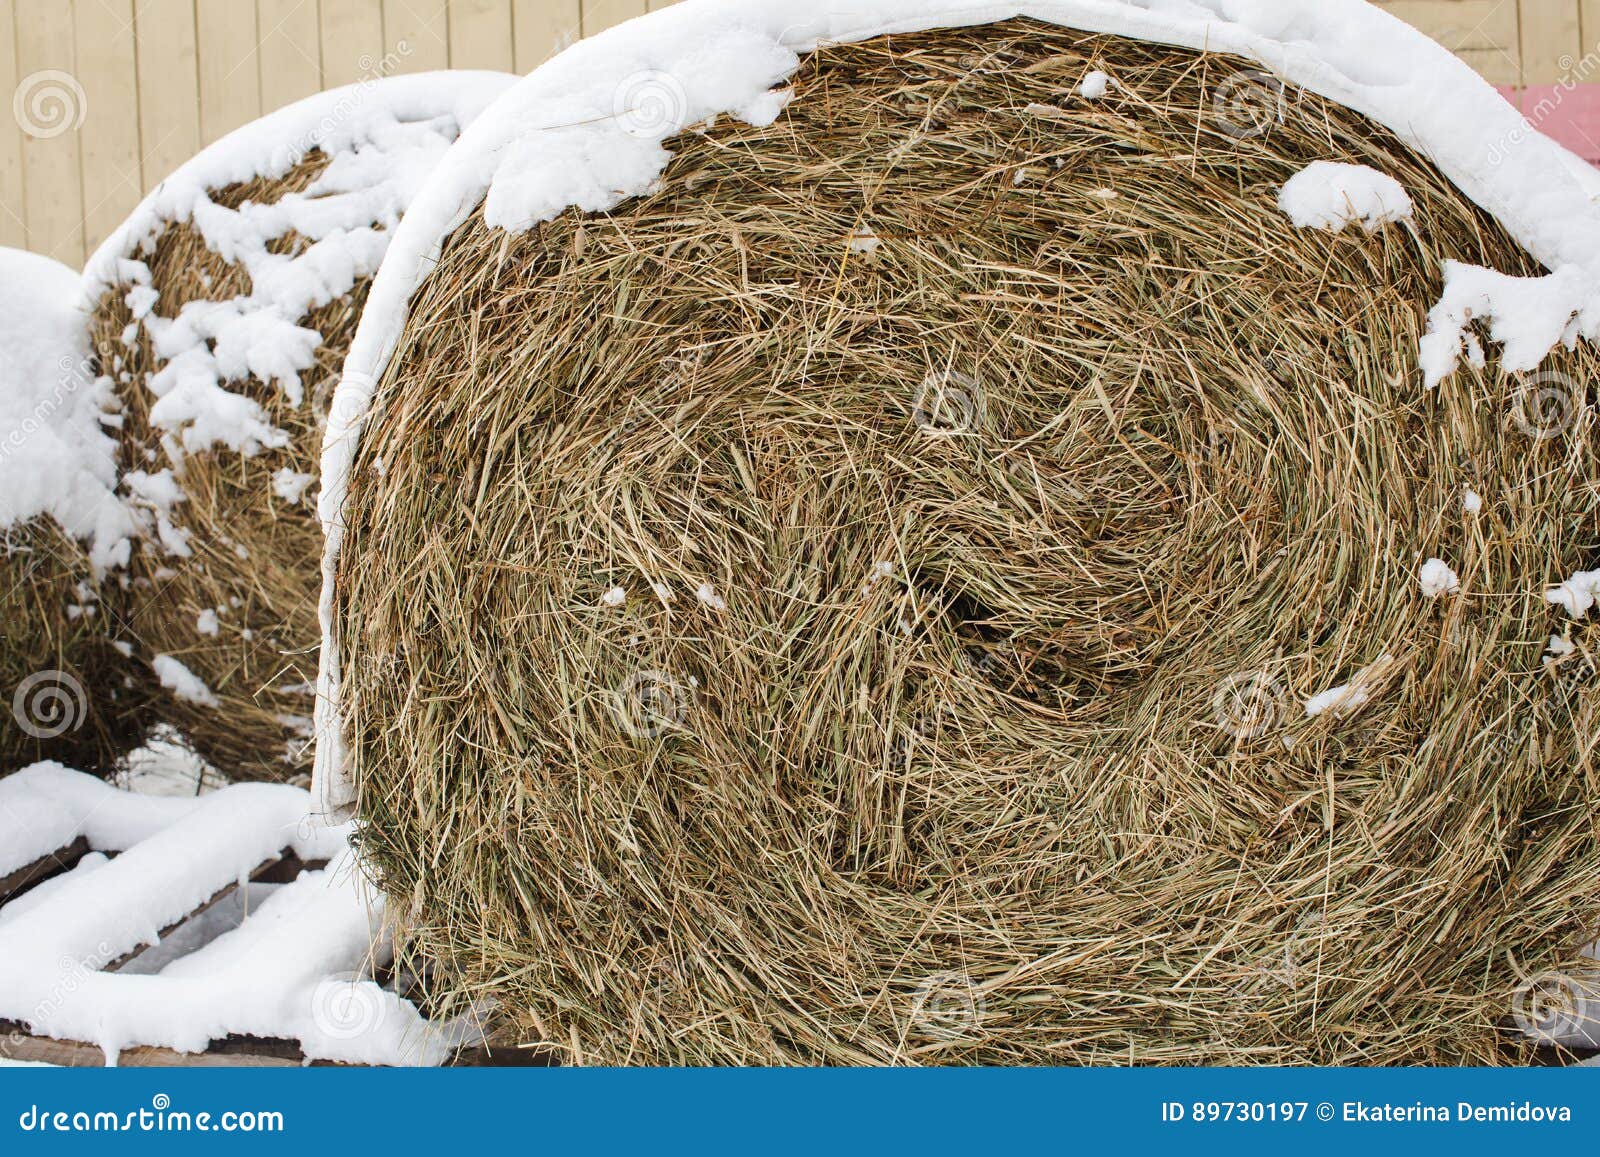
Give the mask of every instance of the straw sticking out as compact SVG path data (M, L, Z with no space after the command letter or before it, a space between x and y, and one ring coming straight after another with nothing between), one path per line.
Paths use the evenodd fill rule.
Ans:
M1591 929L1600 850L1591 818L1593 681L1540 663L1553 621L1541 585L1581 563L1597 499L1591 409L1544 437L1517 421L1520 380L1485 365L1424 392L1416 350L1446 257L1534 273L1505 232L1386 132L1232 61L1019 22L825 48L805 60L786 113L768 128L721 122L682 136L659 188L603 217L568 216L515 238L467 220L416 297L353 474L337 594L345 662L344 712L368 860L406 920L412 950L440 963L462 1001L491 990L526 1033L606 1063L1495 1062L1518 983L1570 953ZM1367 166L1396 180L1413 204L1410 220L1373 233L1298 230L1276 206L1284 183L1317 159ZM1458 587L1429 600L1417 580L1423 559L1448 560ZM1593 380L1586 347L1549 365L1572 382ZM1097 69L1117 79L1094 101L1075 91ZM1469 483L1496 500L1468 519L1460 498ZM1329 687L1349 688L1336 710L1305 711Z

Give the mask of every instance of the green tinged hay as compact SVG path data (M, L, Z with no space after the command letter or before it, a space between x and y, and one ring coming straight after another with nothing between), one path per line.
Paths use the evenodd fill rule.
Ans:
M1532 275L1535 263L1420 156L1360 116L1299 91L1267 92L1265 121L1229 124L1246 62L1018 22L824 47L803 61L790 109L769 129L725 121L679 138L659 188L600 217L571 213L518 237L464 222L417 294L354 467L337 589L346 681L342 703L366 860L401 919L404 955L438 963L457 1002L492 993L515 1028L585 1064L1497 1063L1532 1048L1506 1031L1520 986L1592 938L1600 888L1592 628L1573 628L1577 654L1551 667L1541 657L1556 618L1539 591L1592 559L1597 501L1593 407L1549 439L1511 419L1526 383L1490 365L1424 391L1415 351L1447 257ZM1335 236L1295 230L1274 205L1283 182L1318 158L1367 163L1398 178L1416 202L1415 225ZM1460 594L1424 600L1417 565L1437 554L1461 575ZM1355 679L1367 702L1310 718L1301 701ZM1596 354L1587 346L1551 363L1587 400ZM1072 95L1092 67L1122 83L1098 103Z
M245 456L222 447L183 456L180 476L186 499L175 507L174 525L190 534L191 558L173 557L152 541L136 554L131 629L145 657L170 653L202 679L219 701L213 708L152 689L161 718L175 725L199 755L234 779L289 779L310 773L310 726L320 633L316 610L322 540L313 485L293 504L277 496L272 475L283 468L316 476L327 405L360 315L368 282L363 280L354 292L308 314L299 324L322 333L316 366L302 375L306 392L298 407L276 386L250 379L233 387L261 404L272 424L290 435L288 446ZM160 431L148 419L155 400L146 383L163 365L142 326L131 349L121 339L133 316L120 286L105 293L94 312L92 340L102 367L122 366L117 389L125 410L120 449L123 469L159 469L169 462ZM224 301L251 292L249 273L214 254L192 224L174 222L162 232L148 261L160 316L175 317L185 303L200 300ZM235 184L212 194L213 201L228 208L271 202L308 188L327 165L327 155L314 151L283 176ZM218 614L217 634L202 634L196 623L207 610ZM304 240L292 233L274 242L279 252L294 253Z

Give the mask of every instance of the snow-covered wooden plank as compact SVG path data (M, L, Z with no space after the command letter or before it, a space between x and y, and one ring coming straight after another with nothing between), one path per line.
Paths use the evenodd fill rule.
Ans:
M202 798L186 816L129 847L122 855L85 878L66 881L45 903L0 926L0 1016L18 1016L11 994L33 989L41 960L46 970L58 969L63 959L95 969L157 939L160 930L178 922L230 884L237 882L288 847L308 854L316 848L315 833L306 827L306 794L291 787L252 784L232 786Z
M455 68L485 69L510 72L514 66L511 0L448 0L451 66Z
M38 858L31 863L8 874L0 877L0 907L42 883L71 870L91 850L87 840L80 835L68 845Z
M290 883L306 870L320 870L327 865L320 861L308 863L292 853L284 853L270 857L250 873L247 881L233 881L179 919L162 928L152 943L138 946L103 967L106 972L118 972L142 956L146 950L164 942L180 928L204 914L235 893L243 883Z
M191 1054L163 1048L139 1046L124 1050L118 1057L118 1067L300 1067L307 1060L293 1041L232 1037L214 1043L205 1053ZM97 1045L76 1041L62 1041L32 1036L18 1023L0 1021L0 1059L73 1068L98 1068L106 1066L106 1053Z
M0 874L8 875L84 838L91 849L104 852L124 851L191 814L200 804L193 798L144 796L119 791L93 777L49 762L34 765L0 780Z
M271 894L243 924L148 976L77 969L63 976L64 964L37 953L21 967L10 958L19 938L7 937L26 917L0 929L0 1016L24 1024L31 1035L96 1044L113 1060L123 1049L149 1045L197 1055L229 1037L296 1041L307 1058L357 1064L441 1064L471 1036L460 1026L430 1026L410 1003L368 978L373 964L389 958L381 899L368 894L348 852L322 872L309 872ZM52 936L48 920L25 930L34 938ZM53 947L82 944L55 934ZM87 926L70 931L74 938L88 932ZM116 862L95 873L102 877Z

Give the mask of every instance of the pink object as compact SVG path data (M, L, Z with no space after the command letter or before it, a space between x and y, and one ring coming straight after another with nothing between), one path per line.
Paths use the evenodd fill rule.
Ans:
M1499 90L1536 129L1560 143L1591 163L1600 165L1600 83L1542 85L1519 88L1502 86Z

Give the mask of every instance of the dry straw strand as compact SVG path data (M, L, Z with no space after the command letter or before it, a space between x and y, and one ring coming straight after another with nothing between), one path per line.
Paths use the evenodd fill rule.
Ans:
M354 467L336 594L347 664L343 703L366 860L402 917L407 952L437 964L447 1003L492 993L520 1032L599 1063L1492 1063L1522 1054L1504 1031L1515 987L1592 936L1600 857L1594 814L1592 632L1577 630L1580 660L1549 670L1540 661L1553 618L1538 593L1596 550L1595 424L1584 384L1571 428L1533 439L1510 418L1521 382L1490 364L1424 392L1415 350L1446 257L1530 275L1534 263L1424 159L1357 114L1263 79L1267 116L1241 127L1218 95L1249 63L1020 22L823 47L804 59L787 113L768 129L723 120L679 138L659 188L599 217L574 213L510 239L473 216L450 236L412 308ZM1398 178L1416 202L1415 223L1370 235L1297 232L1274 205L1283 182L1318 158L1367 163ZM1415 567L1429 556L1452 559L1462 591L1423 600ZM1308 717L1301 701L1354 679L1365 704ZM1593 382L1595 354L1585 346L1551 363L1573 383ZM1095 103L1072 91L1096 67L1120 85ZM1465 485L1487 496L1480 516L1462 511Z
M315 367L304 374L304 397L297 406L280 388L251 378L233 388L259 402L273 426L289 434L287 446L242 456L223 447L182 455L181 476L185 499L175 507L174 520L189 536L192 557L174 557L152 542L134 558L127 630L145 657L169 653L196 674L217 698L215 707L163 693L144 680L149 708L174 725L200 756L235 779L286 779L306 774L310 765L309 722L317 660L316 586L322 540L311 487L291 503L274 490L273 475L281 470L315 476L328 403L370 283L363 278L352 292L310 312L298 323L321 334ZM170 461L161 430L151 424L148 379L165 364L141 326L130 346L123 339L134 319L122 285L106 291L94 311L92 340L100 366L116 372L124 413L120 445L123 470L156 470ZM170 222L155 240L148 261L160 315L174 317L188 301L228 301L251 291L249 274L212 251L192 222ZM327 166L328 156L316 149L282 175L236 183L211 193L213 203L233 210L247 203L269 204L309 188ZM294 254L305 242L292 231L272 242L274 252ZM217 619L214 635L196 628L207 613Z

